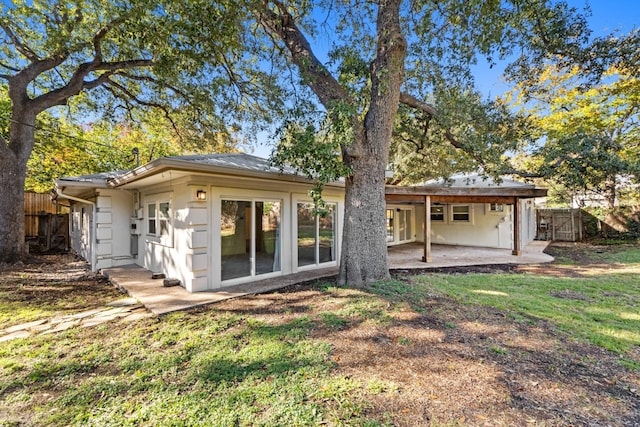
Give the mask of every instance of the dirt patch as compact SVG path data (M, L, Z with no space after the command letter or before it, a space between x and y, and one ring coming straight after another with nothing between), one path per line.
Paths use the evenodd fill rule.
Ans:
M61 315L101 306L106 302L124 296L103 276L91 272L86 261L72 254L49 254L30 258L25 262L0 265L0 306L11 308L13 315L0 313L0 329L16 323L57 315Z
M417 312L405 306L390 303L387 311L393 313L389 321L381 322L347 319L315 329L314 337L331 343L336 374L359 380L382 392L367 397L369 415L377 419L387 419L396 426L439 425L501 426L526 425L579 426L640 426L640 374L621 367L618 356L596 346L569 340L549 323L538 319L515 319L493 308L461 305L449 298L434 296ZM293 286L276 293L225 302L215 308L258 315L266 322L279 322L299 314L315 318L327 312L338 313L348 297L327 297L326 285L307 283ZM549 252L560 258L559 262L534 266L502 265L458 267L426 270L432 272L455 274L510 272L576 277L598 273L599 269L624 268L596 263L598 257L588 256L593 251L620 250L606 247L592 248L582 244L561 245L550 245ZM587 297L576 291L557 291L555 297L586 301ZM406 271L398 271L397 277L411 280Z
M320 324L313 332L313 337L331 344L336 374L363 382L363 387L378 391L366 397L369 416L381 420L386 418L395 426L410 426L435 424L480 426L546 425L563 426L634 426L640 419L640 375L621 368L617 356L595 346L569 341L548 323L535 319L515 321L504 313L491 308L463 306L448 298L432 297L419 313L403 305L388 304L386 310L392 317L382 322L347 317L341 322ZM223 302L216 309L254 315L269 323L287 322L298 315L316 319L339 312L359 291L343 290L337 292L311 284L290 287L286 292L261 295Z

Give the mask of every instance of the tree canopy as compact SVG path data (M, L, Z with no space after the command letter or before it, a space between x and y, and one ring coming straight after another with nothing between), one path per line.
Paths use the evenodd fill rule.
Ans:
M538 78L535 92L529 91L529 98L525 107L529 113L535 133L532 139L537 143L531 149L528 164L529 168L552 183L560 185L572 196L602 197L610 211L616 206L621 190L627 185L640 180L640 130L638 126L640 115L640 80L626 69L611 68L604 73L602 83L586 86L581 69L576 66L564 70L550 65Z

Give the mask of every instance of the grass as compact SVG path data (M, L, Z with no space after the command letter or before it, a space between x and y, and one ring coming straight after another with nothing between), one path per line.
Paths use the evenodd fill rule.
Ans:
M396 354L421 355L421 335L405 335L412 330L428 333L429 328L441 328L443 335L464 333L450 313L439 319L444 303L491 307L516 322L550 324L569 339L595 344L617 354L621 369L640 372L640 363L635 353L640 345L640 282L640 248L627 246L591 256L612 267L598 270L595 276L581 270L582 276L532 273L460 274L428 274L371 284L366 290L343 289L329 284L316 286L314 292L320 294L301 311L286 305L278 315L262 316L259 311L222 309L217 306L133 322L116 322L92 328L73 328L56 335L43 335L0 343L0 425L106 426L163 425L269 426L336 425L378 426L394 424L392 414L376 409L373 401L404 400L407 387L414 386L364 374L355 368L347 373L338 369L330 338L340 339L342 333L359 327L388 334L378 345ZM20 311L31 309L29 320L68 309L69 305L85 306L70 292L39 300L38 296L22 301L10 287L0 287L1 312L15 302ZM488 340L484 345L490 356L505 363L521 354L505 343ZM433 321L420 330L417 323L391 334L400 315ZM455 373L453 356L448 343L443 343L448 369ZM459 425L453 418L448 421L433 420L431 425ZM572 271L573 265L555 266L555 271ZM104 291L103 302L112 300L115 294ZM429 341L429 349L438 341ZM471 343L461 343L463 350Z
M593 255L604 263L621 265L622 274L614 269L609 271L600 269L591 276L588 271L581 277L557 277L550 275L516 274L512 273L451 275L441 274L423 276L416 280L416 294L435 292L452 297L465 304L478 304L496 308L520 319L549 321L570 336L599 346L622 355L640 344L639 312L640 300L640 248L636 247L619 251Z
M106 301L111 301L125 297L111 285L105 284L96 284L88 280L75 280L71 283L53 281L44 285L32 285L30 275L16 275L10 279L0 280L0 329L20 323L24 323L46 318L67 314L103 306Z
M362 392L372 393L370 384L354 379L330 375L333 365L328 344L309 338L316 321L304 316L279 324L268 324L256 319L212 310L207 313L169 315L160 321L150 320L126 326L117 333L109 327L71 330L55 338L42 336L5 343L0 346L0 402L7 407L19 408L25 404L34 409L30 422L37 425L208 425L225 426L248 425L316 425L324 422L333 423L346 419L357 425L380 425L363 415L364 404L356 397Z

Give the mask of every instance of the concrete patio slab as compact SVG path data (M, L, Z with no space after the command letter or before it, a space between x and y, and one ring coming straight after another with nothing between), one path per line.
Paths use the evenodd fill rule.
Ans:
M521 256L514 256L511 249L501 249L477 247L432 244L432 261L428 263L422 262L423 248L423 243L414 243L395 246L390 247L388 251L388 260L390 269L424 269L497 264L534 264L551 262L555 258L543 252L550 242L546 241L533 241L523 248Z
M298 283L337 275L337 267L302 272L204 292L190 293L180 286L164 287L162 279L151 279L151 272L137 265L129 265L120 267L105 269L101 272L115 284L141 303L151 312L158 315L214 303L228 299L254 294L263 293L283 288ZM472 247L443 245L432 245L432 263L421 262L423 247L420 243L395 246L389 248L389 265L391 269L424 269L461 266L498 264L533 264L551 262L554 258L542 252L549 242L535 241L525 247L521 256L514 256L509 249L476 248Z
M127 265L120 267L105 269L101 272L114 284L124 290L132 297L136 299L154 314L160 315L175 311L184 310L195 307L210 304L224 300L254 294L267 292L289 286L298 283L336 275L338 271L337 267L333 267L310 271L301 272L290 275L273 278L222 288L216 290L192 293L187 292L184 288L177 286L164 288L162 279L151 279L151 272L137 265Z

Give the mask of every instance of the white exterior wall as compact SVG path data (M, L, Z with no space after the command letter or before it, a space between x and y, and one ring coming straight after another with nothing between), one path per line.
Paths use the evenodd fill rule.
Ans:
M536 212L534 199L520 200L521 224L521 230L520 234L523 247L535 239L537 230L536 219Z
M504 205L504 212L489 212L489 204L461 204L445 204L445 221L431 221L431 238L433 244L443 244L484 247L501 248L508 249L512 247L513 230L512 221L512 206ZM452 216L452 206L468 205L470 209L470 222L454 222ZM425 218L424 205L416 209L416 217L420 225L416 238L419 242L424 242L424 222Z
M274 182L262 180L239 179L198 176L141 189L141 203L137 211L139 217L137 223L140 230L140 252L137 263L155 273L164 273L166 277L178 279L187 291L194 292L216 289L225 286L298 272L296 250L296 203L300 201L312 201L306 194L310 186L305 184ZM221 245L220 224L222 199L253 200L276 200L281 202L281 271L253 277L245 277L221 282ZM170 201L171 223L171 238L161 238L149 235L148 203L166 201ZM344 194L329 189L324 192L325 200L337 203L336 232L336 247L341 242L344 205ZM197 190L206 190L206 201L196 200ZM332 264L328 263L320 266L325 267Z
M70 246L73 251L86 260L91 262L92 256L92 233L93 211L93 205L85 203L81 203L72 201L70 213Z
M433 244L444 244L483 247L507 249L512 249L513 233L513 205L504 205L504 212L491 212L488 204L445 204L445 222L431 221L431 236ZM535 216L535 207L532 199L520 200L520 235L522 248L534 239L536 231ZM453 222L451 206L455 205L470 205L471 222ZM416 210L416 218L418 225L416 240L424 243L424 224L425 216L424 205L417 205Z
M111 190L99 189L95 198L96 208L96 269L115 267L134 263L135 259L131 253L131 218L133 210L133 198L130 192L122 190Z

